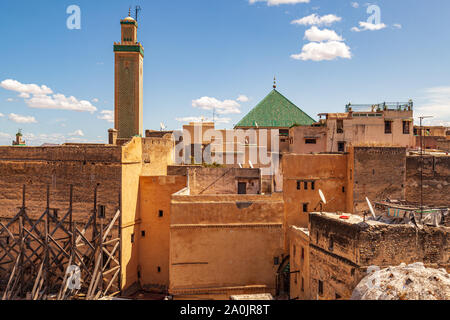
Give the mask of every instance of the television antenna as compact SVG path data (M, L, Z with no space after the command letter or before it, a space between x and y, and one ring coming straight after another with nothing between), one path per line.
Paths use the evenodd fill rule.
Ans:
M324 194L321 189L319 189L320 203L319 201L320 209L321 214L323 211L323 205L327 204L327 201Z
M136 22L138 21L138 17L141 10L142 10L140 6L139 5L135 7L135 18Z
M421 116L420 118L419 116L420 122L420 157L421 161L420 162L421 166L420 173L420 210L421 220L423 217L423 206L424 208L423 201L423 179L424 159L424 142L423 133L424 129L422 125L423 119L432 118L434 117L432 116Z
M373 207L369 199L367 198L369 197L366 197L366 201L368 205L370 213L372 214L372 215L376 220L376 215Z

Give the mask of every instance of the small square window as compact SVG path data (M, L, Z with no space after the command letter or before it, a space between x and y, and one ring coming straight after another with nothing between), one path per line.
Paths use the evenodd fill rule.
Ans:
M144 230L141 231L141 236L144 237L145 237L146 233L146 231Z
M317 144L317 139L305 139L305 144Z
M274 265L279 265L279 257L274 257Z
M160 218L164 216L164 214L163 210L159 210L158 216L160 217Z
M161 271L161 267L158 266L157 268L157 272L160 273Z
M311 184L311 189L314 190L315 190L315 181L312 181Z
M301 285L301 291L304 292L304 279L302 276Z
M304 190L308 190L308 182L305 181L304 184Z
M303 205L303 212L306 212L304 213L308 212L308 205L309 204L305 203Z
M297 190L301 190L301 181L297 181Z
M303 247L302 246L301 253L301 259L304 260L305 255L305 251Z
M345 193L346 191L345 186L342 187L342 192Z

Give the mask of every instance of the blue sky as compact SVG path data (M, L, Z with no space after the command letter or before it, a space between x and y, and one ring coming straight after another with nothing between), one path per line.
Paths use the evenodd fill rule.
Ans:
M417 114L434 115L433 124L450 124L450 18L450 2L445 0L389 0L373 2L338 0L173 0L86 1L46 0L37 1L5 0L0 2L2 39L0 45L0 144L10 144L13 135L21 128L30 144L74 142L106 142L108 128L113 126L110 113L114 106L114 65L113 42L120 40L120 19L128 15L129 6L140 5L142 9L139 21L138 38L145 48L144 73L144 129L159 129L161 121L170 129L178 129L190 118L211 118L215 106L220 128L230 128L271 91L274 74L277 78L278 90L315 119L321 112L343 112L347 103L375 103L414 100ZM66 9L71 5L78 5L81 11L81 29L68 30ZM367 12L370 5L380 8L381 19L370 19L375 11Z

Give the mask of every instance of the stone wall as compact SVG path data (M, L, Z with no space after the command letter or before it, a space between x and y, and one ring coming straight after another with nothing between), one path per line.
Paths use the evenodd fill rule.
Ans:
M368 197L372 202L384 200L388 198L401 200L405 199L405 193L404 189L406 182L406 148L394 147L354 147L354 161L353 178L354 182L353 189L354 212L359 213L368 209L365 197Z
M424 156L423 173L423 200L424 205L433 206L450 206L450 156ZM420 188L421 179L420 174L421 167L420 160L420 156L408 156L406 168L407 170L406 198L410 203L420 204L421 195Z
M82 221L93 211L94 190L98 183L97 204L106 205L107 215L113 216L118 207L121 181L121 161L122 151L120 147L104 146L79 145L77 146L43 147L0 147L0 205L2 217L12 217L18 212L18 208L22 203L22 186L26 184L26 204L29 216L38 217L46 209L46 187L50 185L50 207L59 209L65 213L69 205L69 185L73 185L73 209L74 219Z
M448 139L439 139L437 142L437 149L447 152L450 152L450 140Z
M312 298L317 295L322 299L350 298L352 291L363 277L367 274L367 269L371 266L377 266L381 268L398 265L404 263L423 262L426 266L450 269L450 245L449 228L438 228L426 227L420 230L408 225L390 225L377 222L363 222L361 217L353 217L354 221L349 222L339 219L339 216L330 214L311 214L309 231L310 235L310 285ZM319 291L319 280L323 289L321 295Z
M188 168L188 175L189 187L191 195L202 194L238 194L238 183L246 183L246 194L257 194L261 192L261 186L260 169L232 168L207 168L199 167L197 168Z

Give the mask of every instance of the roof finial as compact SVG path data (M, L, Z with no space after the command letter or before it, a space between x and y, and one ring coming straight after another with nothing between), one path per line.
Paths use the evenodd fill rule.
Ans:
M129 8L129 17L131 17L131 5Z
M273 88L276 89L277 87L276 81L276 77L274 75L274 81Z

